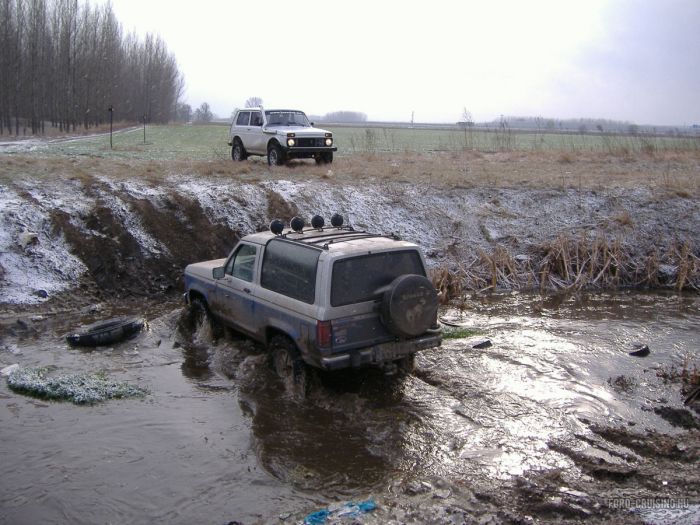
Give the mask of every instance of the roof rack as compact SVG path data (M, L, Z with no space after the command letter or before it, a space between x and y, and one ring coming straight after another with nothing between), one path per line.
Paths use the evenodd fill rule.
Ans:
M324 221L321 216L314 216L311 221L313 227L304 229L304 220L296 216L290 221L291 230L283 233L284 224L278 219L273 220L270 225L270 230L275 234L276 238L283 239L287 241L325 250L328 250L330 245L340 242L346 242L354 240L373 238L387 238L395 240L401 240L399 236L393 233L388 235L370 233L363 230L356 230L351 226L343 226L343 217L336 213L331 219L332 227L323 227ZM317 235L304 238L293 239L288 236L292 234L302 235L314 231Z

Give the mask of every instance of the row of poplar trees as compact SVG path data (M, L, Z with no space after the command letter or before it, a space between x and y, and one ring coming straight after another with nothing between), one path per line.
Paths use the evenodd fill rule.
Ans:
M49 125L65 132L81 127L88 128L110 121L109 108L113 108L115 120L165 123L175 117L176 107L184 86L184 80L174 57L160 38L148 35L141 39L132 33L124 34L109 2L99 7L73 0L0 0L0 134L43 134Z

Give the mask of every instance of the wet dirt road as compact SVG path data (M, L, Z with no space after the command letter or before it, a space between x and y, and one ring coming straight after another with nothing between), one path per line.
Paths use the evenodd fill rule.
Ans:
M489 348L473 349L473 339L446 339L440 349L419 355L414 374L390 380L374 372L319 376L305 401L292 400L268 367L264 351L243 338L230 337L213 342L205 326L189 336L176 328L182 309L176 304L141 306L150 328L133 339L106 349L86 351L68 347L61 336L77 324L124 312L106 305L101 312L24 318L25 325L6 321L0 346L0 365L48 366L64 373L104 371L109 377L148 388L146 398L114 400L91 406L43 401L17 394L0 381L0 523L295 523L329 503L372 498L379 508L359 519L364 523L448 523L576 520L590 516L609 522L698 523L698 483L689 477L697 467L697 430L681 430L659 414L658 408L683 409L679 384L665 382L657 373L697 357L700 341L700 299L696 296L627 293L560 298L515 294L468 302L464 311L445 310L442 317L478 330L493 342ZM619 428L670 436L668 462L648 460L623 433L616 440L607 429ZM627 498L635 494L687 500L680 510L655 515L610 507L610 498ZM649 345L651 355L641 358L629 356L635 342Z

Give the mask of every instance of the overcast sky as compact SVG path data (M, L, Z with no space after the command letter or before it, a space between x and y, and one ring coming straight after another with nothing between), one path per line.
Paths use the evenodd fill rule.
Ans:
M460 120L465 107L477 122L512 115L552 118L605 118L645 124L700 124L700 0L426 0L421 2L378 0L327 0L320 2L213 0L185 1L163 0L112 0L113 8L125 31L159 34L176 57L186 83L185 100L194 108L207 101L218 116L228 116L251 96L261 97L266 107L294 107L316 115L342 110L361 111L371 120L410 121L412 111L416 122L454 122Z

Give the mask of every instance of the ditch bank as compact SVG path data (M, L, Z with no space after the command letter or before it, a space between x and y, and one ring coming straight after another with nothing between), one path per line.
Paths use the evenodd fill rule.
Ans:
M187 263L225 256L241 236L265 229L273 218L324 216L341 213L352 227L397 234L422 246L437 286L449 297L460 297L465 290L530 289L552 290L627 286L699 290L700 286L700 201L686 194L645 187L601 190L444 187L408 182L337 181L327 176L299 181L297 170L278 170L268 179L199 173L115 175L69 166L61 173L27 175L19 169L17 175L0 181L0 292L5 308L56 303L67 305L74 301L174 294L182 291L182 272Z

